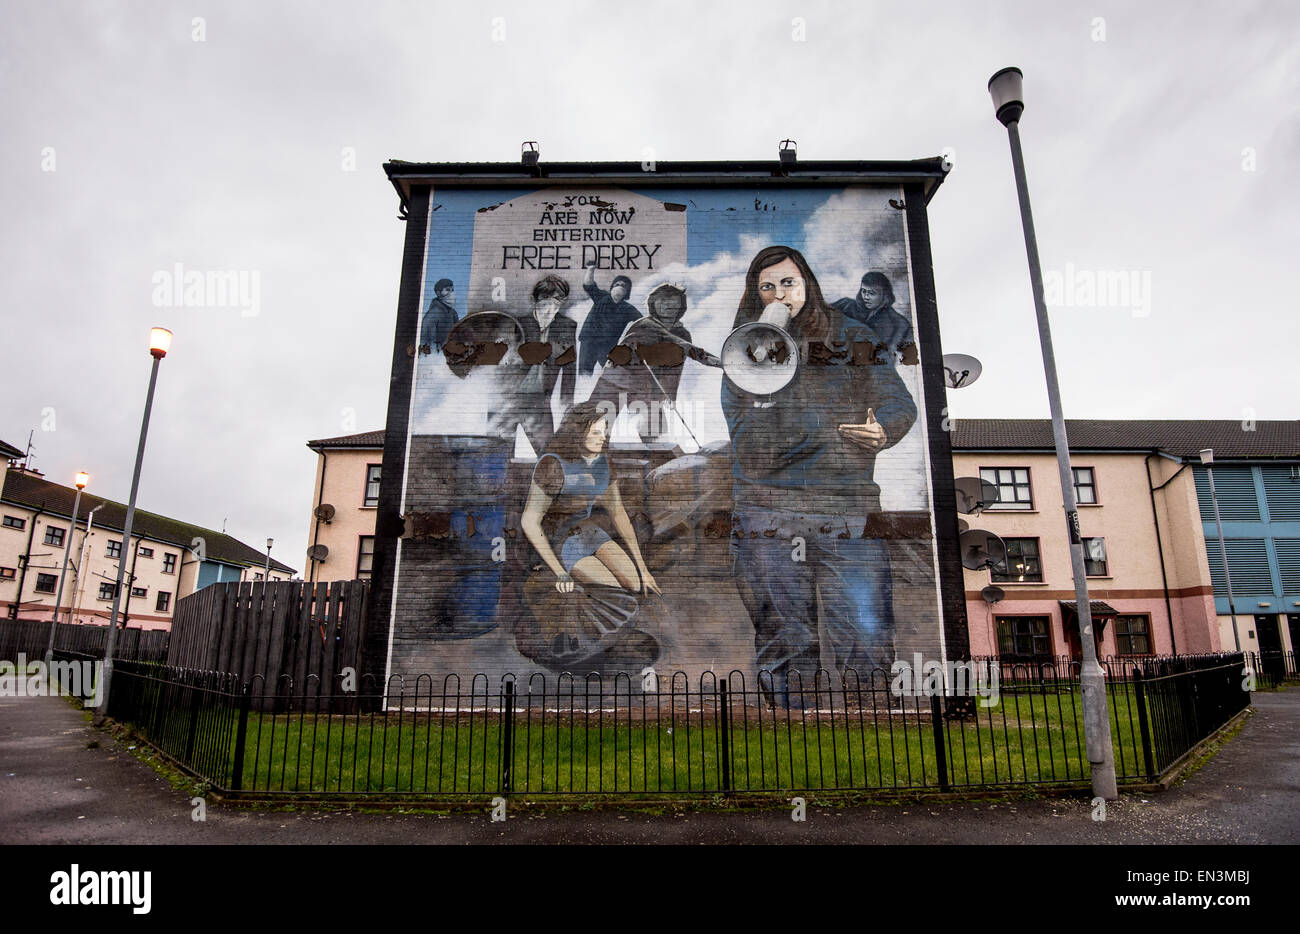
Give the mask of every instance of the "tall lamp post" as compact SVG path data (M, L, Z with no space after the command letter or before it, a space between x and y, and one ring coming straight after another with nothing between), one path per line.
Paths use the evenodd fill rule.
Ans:
M1201 462L1206 468L1209 483L1222 563L1228 594L1230 612L1232 620L1235 648L1235 652L1242 652L1235 609L1235 605L1226 553L1226 548L1215 487L1212 467L1214 455L1213 449L1208 448L1200 451L1199 456Z
M83 471L76 475L75 483L77 491L75 496L71 519L71 523L65 543L65 552L59 581L47 648L44 659L48 671L52 660L62 594L67 574L70 557L71 545L75 532L81 494L88 482L89 475Z
M264 584L270 584L270 576L269 572L270 568L270 556L273 543L273 538L268 537L266 541L267 555L264 576Z
M164 328L155 327L150 330L150 353L153 360L143 416L123 532L124 547L129 547L142 464L159 366L169 350L172 338L172 332ZM126 565L124 552L120 555L101 675L101 688L98 693L100 702L95 715L96 724L102 722L107 713L109 700L120 603Z
M1106 677L1097 657L1072 472L1040 265L1017 122L1023 112L1022 71L1012 66L996 72L989 80L988 88L993 100L997 119L1007 128L1026 247L1042 354L1069 541L1083 660L1080 677L1084 711L1085 740L1090 763L1093 794L1108 800L1118 797L1106 691Z

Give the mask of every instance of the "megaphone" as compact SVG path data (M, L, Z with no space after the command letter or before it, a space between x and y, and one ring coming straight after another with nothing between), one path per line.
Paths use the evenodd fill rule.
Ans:
M791 318L789 308L782 303L774 302L765 308L759 320L744 324L734 330L724 341L721 354L722 367L726 375L741 391L755 395L771 395L781 390L795 378L799 363L799 346L787 329Z
M511 315L495 311L470 313L452 327L443 346L443 354L448 366L457 377L466 378L475 366L503 364L518 364L518 348L524 341L524 332L518 321Z

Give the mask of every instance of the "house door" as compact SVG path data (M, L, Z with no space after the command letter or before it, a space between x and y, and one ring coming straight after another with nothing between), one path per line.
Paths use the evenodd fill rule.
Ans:
M1256 615L1254 619L1257 636L1260 648L1261 662L1265 675L1276 684L1285 679L1285 667L1278 618L1273 615Z

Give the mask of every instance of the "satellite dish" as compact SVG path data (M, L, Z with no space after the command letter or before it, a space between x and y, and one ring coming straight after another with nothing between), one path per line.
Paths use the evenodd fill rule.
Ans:
M332 520L336 512L335 508L332 504L322 503L315 511L315 517L327 523Z
M1005 596L1005 591L1001 588L995 585L990 584L981 590L981 596L984 601L990 605L1001 601Z
M986 480L975 477L963 477L955 480L956 497L958 511L965 514L978 515L986 508L998 502L999 496L996 485Z
M798 368L799 349L796 343L786 330L768 322L756 321L742 325L734 330L724 342L721 354L722 367L727 376L741 391L755 395L770 395L779 391L792 381Z
M963 566L968 569L975 570L1001 565L1006 559L1006 547L1002 540L993 533L982 529L970 529L959 536L959 547Z
M943 362L945 373L945 381L948 388L955 389L971 385L978 379L982 372L982 365L979 360L972 356L954 353L944 355Z
M957 518L957 526L959 534L963 533L969 529L969 524L965 519Z
M328 547L323 544L315 544L308 549L308 557L314 561L324 561L329 553Z

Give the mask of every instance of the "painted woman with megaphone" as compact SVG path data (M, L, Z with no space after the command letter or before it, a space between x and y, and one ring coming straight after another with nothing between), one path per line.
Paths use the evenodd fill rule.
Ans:
M873 668L888 670L893 661L894 614L887 542L863 536L871 514L881 512L880 488L873 478L876 454L900 441L917 419L916 406L893 366L877 362L878 335L827 303L805 258L793 248L773 245L759 252L749 266L743 296L722 355L724 370L721 398L733 449L733 548L737 584L755 629L757 663L777 704L798 708L813 705L815 675L822 658L819 624L829 643L828 659L836 668L856 670L863 686L870 684Z

